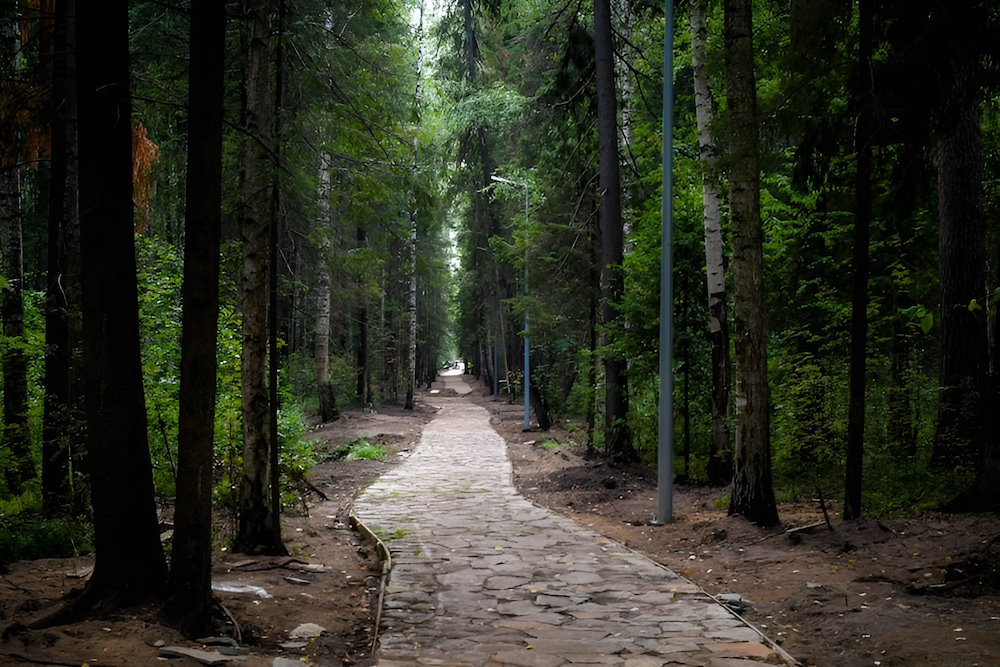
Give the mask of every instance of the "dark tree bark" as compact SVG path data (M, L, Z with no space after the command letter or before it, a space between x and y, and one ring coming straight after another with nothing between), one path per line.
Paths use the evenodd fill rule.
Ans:
M242 477L240 486L239 521L235 549L248 553L285 553L281 538L279 508L273 504L272 481L273 448L277 446L271 439L267 357L269 322L268 316L271 228L273 224L270 140L272 129L272 90L270 76L270 28L267 14L271 4L263 0L245 0L242 6L250 29L247 59L247 130L251 136L244 161L245 174L241 194L244 206L242 274L240 296L242 307L242 387L244 440Z
M9 457L4 476L9 491L16 496L22 492L24 484L36 476L30 449L30 434L27 413L27 358L24 346L24 273L22 234L21 161L21 136L13 113L5 113L0 123L0 225L0 254L3 258L0 273L6 283L0 290L0 319L3 335L7 340L2 356L3 398L3 420L0 426L0 446L7 450ZM7 82L15 81L19 33L17 19L4 16L0 32L0 77Z
M762 229L760 215L758 150L759 140L752 34L751 0L726 0L724 28L730 159L731 218L733 241L733 270L735 290L734 326L737 418L734 458L734 476L729 513L739 514L760 525L776 525L778 520L772 481L764 299Z
M53 64L52 71L51 156L47 250L45 325L45 391L42 433L42 485L43 509L48 516L60 514L71 506L70 456L83 430L74 425L70 383L71 349L69 334L70 305L65 286L71 280L67 274L66 230L67 220L76 218L76 183L69 184L70 163L76 159L75 137L69 137L71 128L75 127L75 86L69 84L69 46L72 42L69 32L73 0L58 0L55 4Z
M866 369L867 356L868 258L872 208L871 178L872 174L872 105L874 100L872 50L872 0L859 0L859 69L855 94L857 117L855 140L856 159L855 198L855 231L853 261L853 280L849 383L850 387L845 477L845 496L843 514L845 521L861 518L864 438Z
M79 180L81 268L88 452L94 522L96 558L93 575L77 605L86 607L99 602L130 603L162 590L166 568L159 536L148 445L146 411L140 361L132 182L132 150L128 36L128 3L124 0L109 0L98 7L77 8L79 107Z
M617 106L613 54L610 0L595 0L594 7L595 68L599 145L599 169L601 248L601 293L603 304L603 324L607 326L615 322L618 316L618 304L624 292L624 282L621 266L623 254L623 227L619 168ZM628 389L625 361L614 354L607 354L604 361L605 377L605 450L611 458L632 462L637 459L627 424L628 404Z
M216 355L219 301L219 257L221 228L223 85L226 18L224 0L207 0L191 5L190 63L188 117L188 151L184 262L182 338L178 436L178 471L171 578L172 607L187 632L199 636L211 630L212 475L216 392Z
M980 98L979 55L974 44L961 43L968 1L943 3L936 17L942 35L949 35L959 40L947 54L943 78L949 83L943 92L938 131L938 208L941 333L938 420L931 465L940 470L976 465L985 451L988 358L986 290L985 228L982 207L982 163L979 102Z

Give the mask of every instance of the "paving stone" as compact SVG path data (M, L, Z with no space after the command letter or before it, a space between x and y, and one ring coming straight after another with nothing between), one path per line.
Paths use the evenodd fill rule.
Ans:
M785 656L762 645L759 634L692 583L656 563L572 521L528 502L515 491L504 441L490 428L488 412L460 398L435 397L442 410L425 428L420 444L404 462L384 475L355 500L354 513L369 526L380 526L383 534L400 536L386 543L393 552L393 569L387 582L379 639L378 666L391 667L406 665L468 665L478 667L557 667L593 664L656 667L669 664L720 665L757 664Z

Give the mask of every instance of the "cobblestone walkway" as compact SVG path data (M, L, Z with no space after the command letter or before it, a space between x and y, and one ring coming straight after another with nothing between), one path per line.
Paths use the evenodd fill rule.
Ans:
M695 585L649 559L548 510L533 505L515 491L504 441L491 429L487 411L460 398L434 398L434 403L444 407L425 428L420 445L404 463L382 477L355 501L354 513L385 541L392 554L393 566L386 590L379 640L378 664L384 667L423 665L503 666L618 665L637 667L668 665L730 666L788 662L762 636Z

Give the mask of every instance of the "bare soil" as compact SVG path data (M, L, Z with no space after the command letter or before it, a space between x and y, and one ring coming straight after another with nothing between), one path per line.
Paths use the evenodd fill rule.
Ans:
M638 468L617 468L600 459L587 457L562 424L547 432L522 432L523 408L476 392L469 398L489 409L494 427L507 440L517 487L533 502L560 512L661 562L714 594L737 593L745 604L742 614L805 665L1000 665L1000 518L928 514L906 519L838 522L840 506L826 502L832 525L828 528L818 501L778 507L783 524L779 529L761 529L720 509L717 500L728 496L728 488L677 486L673 498L673 521L666 525L649 525L656 510L656 475ZM370 665L380 580L373 545L349 525L347 513L353 497L414 447L438 400L456 400L446 391L419 397L416 411L386 405L373 414L348 409L337 422L317 426L306 436L317 439L328 452L361 436L388 446L390 454L385 461L327 461L314 468L308 479L328 499L324 500L303 485L302 506L285 514L284 534L291 557L278 559L217 553L214 581L262 588L269 598L250 593L219 592L219 635L233 636L250 656L239 665L271 665L275 656L309 660L318 665ZM82 587L90 557L18 562L0 576L0 665L76 665L199 664L191 658L163 656L161 645L216 650L184 637L165 624L155 603L79 623L33 631L25 628ZM288 634L301 623L315 623L326 629L318 638L294 640Z

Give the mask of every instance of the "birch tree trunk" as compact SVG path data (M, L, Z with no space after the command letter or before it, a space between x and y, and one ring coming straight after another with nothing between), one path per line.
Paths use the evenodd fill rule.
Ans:
M735 288L735 312L736 396L737 420L734 459L734 476L729 514L741 514L754 523L765 526L778 524L778 518L772 483L763 273L764 269L759 184L759 135L753 53L751 0L726 0L724 32L726 52L726 76L730 146L731 217L733 241L733 269Z
M732 453L730 447L730 434L731 366L721 215L719 174L716 163L717 150L712 128L714 117L714 100L709 82L707 63L707 12L708 0L690 0L690 19L692 38L692 56L696 117L701 166L707 291L709 314L709 336L712 353L712 393L711 397L712 419L710 457L707 473L711 484L728 484L732 477Z

